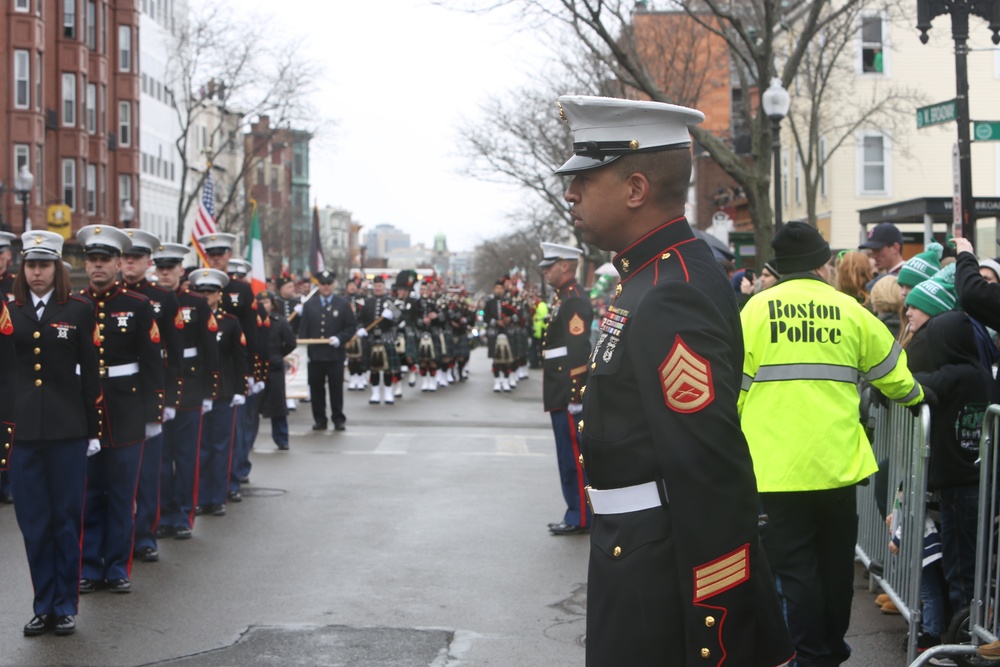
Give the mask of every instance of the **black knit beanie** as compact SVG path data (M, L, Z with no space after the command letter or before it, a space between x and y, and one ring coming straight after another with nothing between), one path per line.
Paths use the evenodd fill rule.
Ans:
M772 247L775 253L774 265L778 272L783 275L790 273L811 271L825 264L831 258L831 250L829 245L815 228L804 222L794 221L785 224L772 241Z

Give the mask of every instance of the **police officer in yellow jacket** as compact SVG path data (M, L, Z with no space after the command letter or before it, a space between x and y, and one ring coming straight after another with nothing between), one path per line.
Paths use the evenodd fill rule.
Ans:
M857 530L855 485L878 469L859 417L858 379L865 378L892 400L911 406L923 400L923 391L907 369L906 356L883 323L851 297L839 292L826 282L830 247L816 229L805 223L791 222L774 238L775 268L784 277L771 288L752 297L741 312L745 349L742 388L739 401L743 431L749 444L761 498L761 537L797 650L797 667L837 666L849 658L850 648L843 639L849 626L853 588L853 564Z
M655 102L586 97L563 97L560 104L573 132L575 155L558 170L573 177L565 194L584 242L616 253L614 263L622 282L600 328L600 338L590 358L579 427L583 462L591 484L588 495L593 514L589 570L586 650L588 666L670 667L771 667L789 662L793 652L757 533L757 496L750 454L740 429L737 407L743 352L736 296L706 243L695 238L683 213L691 170L689 125L705 118L699 111Z

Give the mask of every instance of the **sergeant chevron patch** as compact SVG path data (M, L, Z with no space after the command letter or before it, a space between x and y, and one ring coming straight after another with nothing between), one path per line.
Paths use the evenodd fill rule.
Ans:
M13 334L14 328L6 305L0 302L0 334L7 335Z
M666 405L676 412L685 414L697 412L711 403L714 397L714 389L710 364L688 347L678 334L671 350L659 368L662 388Z
M694 602L697 603L730 589L748 580L750 575L749 556L749 546L745 545L740 548L713 561L694 569Z

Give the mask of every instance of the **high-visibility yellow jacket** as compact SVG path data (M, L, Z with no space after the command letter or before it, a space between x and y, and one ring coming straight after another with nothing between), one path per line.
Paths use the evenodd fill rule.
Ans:
M543 301L539 301L535 309L533 316L532 326L533 328L533 337L537 339L541 339L547 325L546 319L547 321L549 310L548 305Z
M858 482L878 470L875 459L859 418L858 379L866 379L891 399L909 406L923 400L923 391L907 368L906 355L883 323L855 300L810 274L797 274L752 297L741 312L745 349L742 386L738 402L742 427L751 451L759 492L805 491L838 488Z

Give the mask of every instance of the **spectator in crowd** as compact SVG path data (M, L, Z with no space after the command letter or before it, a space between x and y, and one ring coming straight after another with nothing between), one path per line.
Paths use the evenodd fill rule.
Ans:
M868 234L868 239L860 245L859 249L868 250L874 262L879 273L866 287L866 291L870 292L875 281L886 275L897 275L904 262L902 257L903 239L902 234L896 226L889 222L882 222L875 226Z
M904 300L915 286L922 282L931 278L942 268L941 261L943 248L939 243L931 242L926 247L925 251L914 256L903 265L897 275L897 281L901 290L901 294Z
M868 259L862 252L850 251L841 256L837 265L837 273L836 284L837 290L852 297L860 304L870 309L870 293L867 287L873 277L871 273Z
M755 292L759 292L765 290L773 286L777 281L781 279L781 276L774 267L772 262L766 262L761 270Z
M987 258L979 261L980 268L979 272L986 282L993 284L997 284L1000 283L1000 263L994 259Z
M877 318L884 323L896 339L899 339L900 333L905 327L906 318L904 311L904 300L896 276L887 276L882 280L876 282L870 295L872 308Z

